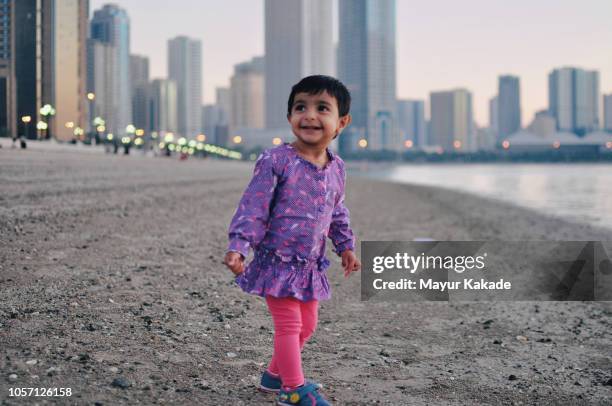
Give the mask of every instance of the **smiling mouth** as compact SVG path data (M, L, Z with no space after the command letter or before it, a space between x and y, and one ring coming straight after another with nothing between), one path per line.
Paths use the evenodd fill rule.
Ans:
M301 129L310 130L321 130L322 128L323 127L313 126L300 126Z

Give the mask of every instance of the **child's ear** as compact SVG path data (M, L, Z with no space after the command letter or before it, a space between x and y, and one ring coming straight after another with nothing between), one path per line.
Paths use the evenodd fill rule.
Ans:
M346 115L341 117L340 116L339 128L339 132L343 130L345 128L350 124L352 120L352 116L349 114Z

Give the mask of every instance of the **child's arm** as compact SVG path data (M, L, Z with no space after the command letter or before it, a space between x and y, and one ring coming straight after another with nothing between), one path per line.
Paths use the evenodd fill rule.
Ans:
M277 176L274 171L273 158L266 150L258 159L255 165L253 177L246 189L240 201L229 227L229 243L227 251L231 251L236 252L242 255L242 259L248 255L249 248L257 246L265 236L270 209L277 181Z
M351 228L350 227L349 212L344 203L344 191L339 200L332 213L332 219L328 235L334 246L334 250L340 257L345 250L354 251L354 236Z
M344 186L346 179L346 174L342 165L342 174L343 178L342 189L342 193L332 213L332 219L328 235L332 241L334 246L334 250L342 259L342 265L344 269L344 276L348 276L351 272L360 270L361 265L360 261L355 257L354 250L355 240L353 232L350 226L350 218L349 211L344 203L345 196L344 191Z

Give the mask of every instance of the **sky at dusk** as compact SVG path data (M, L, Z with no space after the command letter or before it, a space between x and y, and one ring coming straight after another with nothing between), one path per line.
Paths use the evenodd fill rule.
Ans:
M612 0L515 0L511 2L500 0L431 0L426 2L414 0L397 0L396 38L397 48L397 98L428 99L431 91L462 87L472 91L476 123L480 125L488 124L488 101L497 91L497 78L501 73L520 76L523 125L529 124L535 111L547 108L547 75L554 67L573 66L600 71L600 89L602 93L612 93ZM167 39L184 34L202 40L203 66L203 94L205 104L214 102L214 88L228 85L234 65L264 54L264 0L179 0L115 0L114 2L127 10L131 21L131 53L149 56L152 78L166 76ZM91 13L109 1L90 0Z

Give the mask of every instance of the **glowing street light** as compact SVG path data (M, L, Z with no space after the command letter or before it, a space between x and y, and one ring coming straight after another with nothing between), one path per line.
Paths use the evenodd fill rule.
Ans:
M126 126L126 132L129 134L134 134L136 130L136 127L132 124L130 124Z
M196 140L199 142L205 142L206 138L205 134L199 134L198 136L197 134Z
M366 148L368 144L368 141L365 139L360 139L358 142L358 146L361 148Z
M87 99L91 101L93 101L95 98L95 94L93 92L89 92L88 94L87 92Z
M28 138L29 132L29 128L28 124L31 122L32 118L31 116L27 115L21 117L21 121L24 123L25 133L25 138Z
M272 141L273 145L277 145L277 146L281 144L282 143L282 139L278 137L274 137Z
M510 145L510 142L508 140L504 140L502 143L502 147L505 149L509 149Z
M404 143L405 148L409 149L413 147L413 145L414 145L412 140L406 140Z
M36 128L39 130L46 130L48 129L48 125L47 123L43 121L39 121L37 124Z
M65 125L66 128L73 128L74 126L74 122L70 121L68 122L66 122Z
M235 144L240 144L242 141L242 137L237 135L238 136L234 136L233 139L232 139Z
M39 111L41 115L46 116L44 117L55 115L56 111L53 107L53 106L49 104L45 104L45 105L41 107Z
M460 149L462 146L462 145L461 141L457 140L456 139L453 143L453 147L456 149Z

